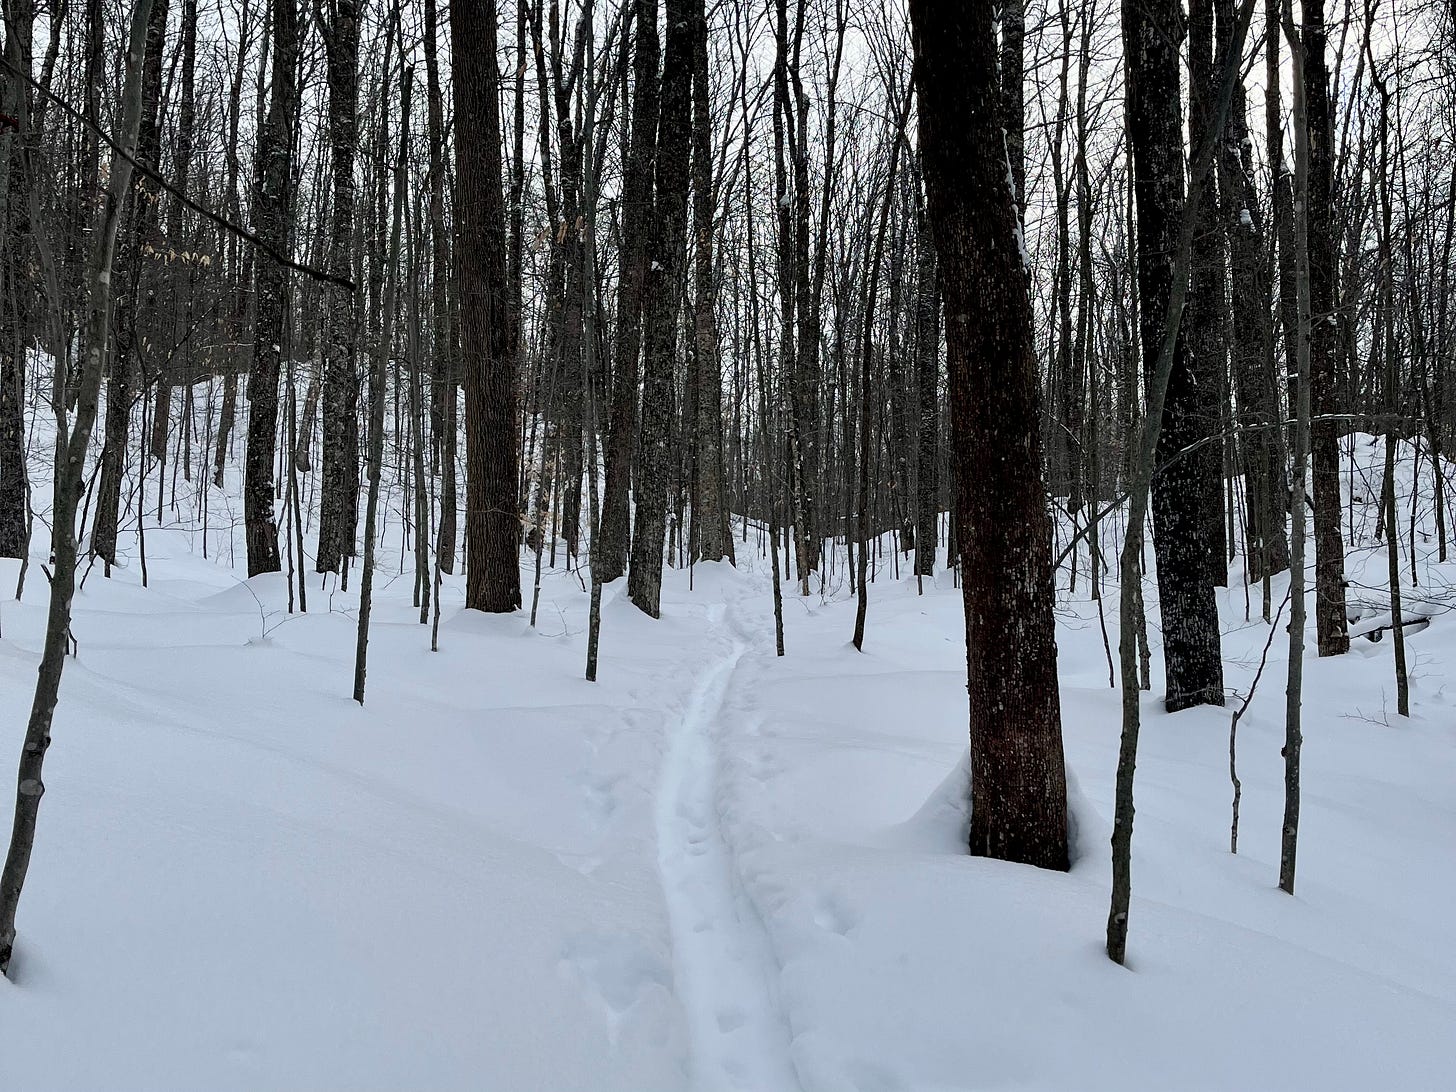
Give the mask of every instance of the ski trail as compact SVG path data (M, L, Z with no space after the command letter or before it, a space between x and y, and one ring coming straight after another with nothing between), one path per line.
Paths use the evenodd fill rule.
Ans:
M731 851L724 838L717 800L717 735L723 704L734 669L749 646L735 639L732 651L709 667L697 681L681 720L672 728L656 808L659 862L672 929L675 981L690 1031L693 1092L794 1092L800 1088L790 1057L790 1035L777 997L777 967L764 926L738 882Z

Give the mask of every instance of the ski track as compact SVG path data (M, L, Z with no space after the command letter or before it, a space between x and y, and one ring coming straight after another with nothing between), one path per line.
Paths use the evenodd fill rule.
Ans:
M689 1028L691 1088L696 1092L797 1092L801 1088L791 1060L789 1029L778 998L778 968L765 927L741 884L731 849L724 835L717 791L718 743L725 701L736 666L750 646L735 633L730 651L712 662L698 678L682 716L671 728L656 805L659 863L672 932L676 989ZM720 620L727 611L719 608L709 620Z

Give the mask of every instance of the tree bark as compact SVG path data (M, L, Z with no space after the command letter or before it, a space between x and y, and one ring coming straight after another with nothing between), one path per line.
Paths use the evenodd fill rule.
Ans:
M625 572L630 538L630 486L637 429L644 290L653 220L653 189L660 101L658 19L658 0L634 0L636 39L633 62L634 88L622 199L622 240L620 254L610 422L605 460L605 479L599 541L593 545L592 564L603 582L615 580Z
M1185 322L1187 329L1186 363L1198 402L1188 406L1186 441L1199 446L1182 457L1188 462L1187 479L1197 491L1192 500L1200 507L1201 535L1207 542L1205 553L1210 584L1226 587L1228 560L1222 489L1223 444L1220 440L1220 396L1226 385L1227 317L1224 236L1220 230L1216 174L1210 177L1205 200L1200 205L1191 264L1189 298ZM1195 147L1222 137L1215 129L1214 0L1191 0L1188 22L1189 78L1189 141Z
M939 376L940 308L934 240L925 200L918 196L916 315L916 374L918 421L916 452L916 547L915 570L920 577L933 575L938 540L939 504L939 440L938 384Z
M1338 439L1340 428L1331 417L1338 412L1337 367L1340 334L1336 294L1337 241L1333 207L1334 136L1329 73L1326 61L1326 32L1323 0L1302 0L1302 62L1309 149L1308 231L1310 311L1311 463L1316 561L1316 620L1319 656L1340 655L1349 650L1345 600Z
M440 471L440 510L436 560L441 573L453 574L458 535L457 520L458 378L455 360L455 336L450 287L450 248L444 213L448 168L446 160L443 98L437 53L438 21L436 0L426 0L424 8L425 25L424 52L427 79L429 155L428 199L431 252L432 377L431 392L432 430Z
M28 483L25 455L24 388L29 301L31 296L26 268L29 258L26 186L28 182L22 158L29 133L10 130L7 125L0 133L0 229L6 241L0 253L0 345L0 556L23 558L27 548L26 518ZM32 70L34 8L31 0L5 0L4 60L27 74ZM29 116L29 94L25 82L8 74L0 85L0 111L18 121Z
M1157 462L1152 483L1152 507L1166 670L1166 707L1171 713L1197 704L1224 704L1219 622L1211 575L1213 567L1197 459L1184 454L1202 435L1200 419L1212 406L1188 361L1180 326L1158 435ZM1183 146L1178 43L1183 35L1179 0L1161 0L1148 4L1124 0L1124 34L1128 59L1127 81L1129 140L1133 158L1137 211L1138 292L1144 368L1152 369L1164 337L1179 227L1185 206Z
M355 358L356 332L360 316L354 293L332 284L325 286L323 425L319 536L315 568L320 573L340 571L346 559L354 554L358 487L358 421L359 383ZM360 31L358 0L335 0L325 30L328 94L328 133L332 190L329 229L329 271L340 276L349 276L354 238L355 204L354 169L358 146L358 58Z
M715 235L706 17L699 17L693 49L693 184L695 248L695 304L694 327L696 374L697 446L694 521L697 559L706 561L735 560L724 495L722 379L713 247Z
M1032 313L1019 255L1017 210L1007 171L995 90L995 47L990 4L957 5L911 0L924 172L945 301L951 416L957 457L957 522L965 574L963 583L969 677L972 785L971 852L1060 870L1068 867L1066 786L1059 707L1050 526L1041 475L1040 412Z
M274 505L274 465L276 452L280 370L287 335L289 300L289 270L262 254L255 263L256 313L252 369L248 384L249 404L244 491L245 527L249 576L281 570ZM298 120L299 87L299 16L295 0L272 0L272 85L268 113L259 142L260 170L253 204L257 235L276 253L287 256L291 251L290 219L293 205L293 151Z
M521 606L518 542L516 413L518 380L510 343L504 198L502 176L496 0L451 4L454 117L473 122L456 128L458 237L456 250L460 297L461 347L465 381L467 489L466 532L468 563L466 607L492 612L509 612Z

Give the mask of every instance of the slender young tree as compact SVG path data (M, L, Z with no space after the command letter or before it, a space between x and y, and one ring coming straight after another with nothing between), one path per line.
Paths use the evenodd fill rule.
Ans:
M1067 810L1053 613L1054 595L1050 524L1041 477L1040 412L1032 313L1020 256L1016 199L1009 180L996 93L993 17L990 3L950 4L911 0L924 176L944 295L952 428L958 460L956 483L968 657L972 783L971 852L1060 870L1068 867Z
M56 420L52 547L54 564L45 640L18 770L16 804L11 838L0 881L0 974L8 974L16 935L16 914L33 849L40 802L44 793L43 768L70 637L71 607L76 584L77 558L76 516L81 498L86 453L98 412L100 390L108 343L108 322L112 301L112 275L118 230L131 180L142 110L142 73L146 34L153 0L138 0L132 12L116 151L111 158L106 194L94 229L80 370L70 385L59 371L51 393L51 408ZM74 418L69 411L71 396L76 397Z

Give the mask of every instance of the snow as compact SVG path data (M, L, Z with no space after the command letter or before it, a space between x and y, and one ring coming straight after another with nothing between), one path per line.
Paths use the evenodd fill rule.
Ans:
M752 531L739 565L667 571L661 620L640 615L617 582L605 588L599 684L582 680L588 595L574 572L547 573L540 622L462 611L462 579L447 576L439 654L411 604L397 526L385 530L365 707L350 701L357 593L309 582L309 615L289 615L283 577L241 579L216 536L205 558L186 514L146 533L148 588L136 562L86 579L73 624L80 655L67 665L11 981L0 981L0 1087L31 1090L536 1089L870 1092L1005 1089L1445 1088L1456 1052L1456 948L1449 931L1456 818L1453 565L1436 563L1424 502L1416 542L1420 588L1404 588L1406 613L1431 619L1409 637L1413 717L1395 716L1390 642L1357 638L1348 657L1306 661L1304 788L1297 897L1277 891L1285 641L1277 640L1238 739L1243 796L1239 855L1229 854L1228 709L1162 713L1155 583L1148 584L1155 692L1144 696L1128 968L1103 955L1119 705L1084 573L1059 606L1058 633L1075 864L1062 875L966 856L966 699L961 596L946 573L925 586L883 570L872 591L864 654L848 645L855 607L844 586L803 600L785 583L786 658L774 657L769 580ZM23 603L8 599L18 563L0 562L0 762L17 758L45 621L44 547L36 545ZM1358 437L1350 574L1360 633L1387 612L1384 551L1372 540L1382 447ZM1221 598L1228 685L1246 694L1268 637L1255 587L1249 621L1237 565ZM1407 535L1410 450L1402 448L1397 494ZM215 493L213 536L241 535L217 517L239 504ZM1116 650L1116 589L1107 581L1106 619Z

